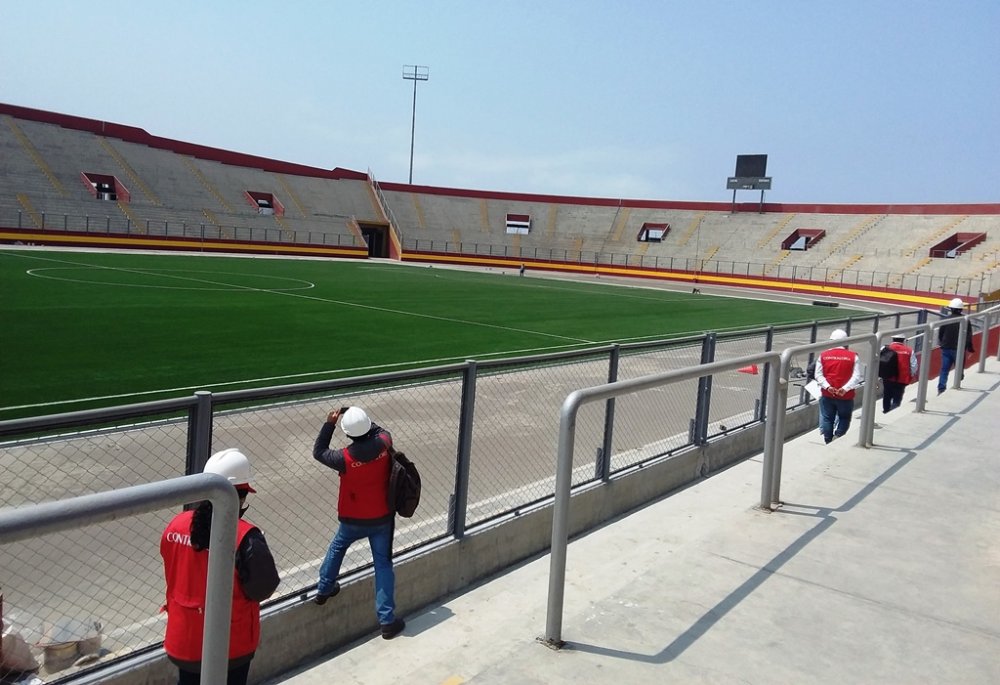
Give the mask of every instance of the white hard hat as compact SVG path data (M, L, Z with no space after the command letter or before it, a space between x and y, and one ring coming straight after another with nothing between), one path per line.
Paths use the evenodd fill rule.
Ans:
M848 337L847 332L840 328L834 330L831 334L829 339L833 341L842 340Z
M341 418L341 426L344 433L349 437L360 437L366 434L371 428L372 423L365 411L358 407L353 406L348 408Z
M252 493L257 491L250 486L251 469L249 459L237 448L230 448L213 454L206 463L203 472L219 474L227 478L230 483L238 488L247 490Z
M949 302L948 306L953 309L963 309L965 305L964 301L960 298L956 297Z

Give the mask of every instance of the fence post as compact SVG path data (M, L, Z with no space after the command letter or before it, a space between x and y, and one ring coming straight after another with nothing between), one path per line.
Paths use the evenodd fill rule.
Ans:
M699 378L696 402L696 407L694 445L706 444L707 440L709 415L711 400L712 376L704 376ZM716 336L715 332L709 332L703 340L701 359L701 364L711 363L714 359Z
M787 382L790 359L786 360L786 356L783 352L777 359L768 362L768 366L772 367L768 392L768 407L764 410L767 418L764 422L764 445L762 469L761 496L758 508L771 511L778 497L775 483L780 483L780 467L783 439L785 408L787 404Z
M1000 343L998 343L997 355L996 357L997 361L1000 361ZM998 325L1000 325L1000 311L998 311L996 316Z
M457 540L464 537L466 526L470 472L471 448L473 432L476 390L477 364L476 360L467 360L467 365L463 373L462 390L454 491L450 499L448 529Z
M983 331L978 352L979 357L977 371L984 374L991 326L991 322L993 318L993 313L988 312L983 315Z
M615 397L610 397L605 403L605 419L602 446L599 451L597 461L595 465L595 477L606 482L610 477L610 458L612 447L615 407ZM608 383L612 383L618 380L618 374L620 355L620 344L614 344L610 352L609 361Z
M755 413L755 420L765 420L767 413L768 386L770 376L772 372L771 365L767 363L764 367L761 382L761 397L757 405ZM774 329L773 325L768 327L765 339L765 351L771 352L773 347Z
M803 388L800 389L800 402L804 401L807 405L814 401L811 394ZM811 327L810 340L810 344L817 342L818 332L818 321L814 321ZM816 357L815 352L810 351L807 360L806 372L808 372L809 365L815 361Z
M966 342L972 334L971 327L971 321L969 316L963 316L959 324L959 332L955 354L955 361L954 374L951 387L954 389L961 389L961 383L964 377L966 353Z
M188 423L188 440L185 469L185 475L191 475L201 473L211 453L212 439L212 420L213 416L212 393L208 391L198 391L194 393L196 400L196 405L189 410Z

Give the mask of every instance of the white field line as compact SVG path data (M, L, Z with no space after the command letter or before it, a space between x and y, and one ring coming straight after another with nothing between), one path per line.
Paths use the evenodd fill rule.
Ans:
M162 276L173 279L193 281L200 284L188 287L129 283L119 283L92 281L75 278L68 278L51 275L43 272L79 269L73 266L61 266L59 267L42 267L25 271L28 275L49 280L90 285L99 285L115 287L178 290L216 291L227 292L237 290L245 290L246 286L226 284L218 288L207 288L204 283L199 283L199 279L187 278L175 274L182 273L210 273L214 275L225 275L244 276L247 275L229 272L209 272L190 270L166 269L146 269L140 274ZM289 292L295 290L308 290L316 287L314 283L305 280L259 274L254 274L253 277L274 280L289 281L297 284L301 287L289 288L270 288L267 292L278 293ZM116 271L128 272L120 269L109 269ZM92 267L102 269L107 267Z
M472 358L486 358L525 354L534 354L575 348L582 344L597 345L670 339L670 335L656 334L593 341L475 322L424 315L284 292L179 276L170 276L176 279L238 289L250 292L261 292L284 295L411 316L482 326L564 339L572 342L566 344L484 353L473 352L446 357L385 364L323 370L246 379L114 394L74 399L0 407L0 411L8 411L67 405L153 395L282 381L320 376L327 377L334 373L373 371L380 371L409 366L425 366L466 360ZM138 270L119 269L91 265L15 252L3 252L8 255L73 266L135 273L143 275L161 275ZM653 289L639 286L610 283L603 284L635 289ZM738 331L739 327L720 328L715 332ZM560 290L565 289L555 286L537 286ZM738 297L733 294L724 297Z
M390 364L374 365L346 369L342 368L223 382L90 397L67 400L0 407L0 410L15 410L64 405L201 389L205 389L328 375L335 372L373 371L413 365L423 366L478 357L504 356L514 354L535 353L575 347L581 344L598 344L602 342L524 329L397 310L281 291L237 285L218 281L128 269L98 266L57 259L17 253L20 257L71 266L147 275L167 276L176 280L229 288L244 291L283 295L344 306L360 308L407 316L522 333L570 341L568 344L480 354L474 353L436 359L415 360Z
M567 336L467 320L404 311L370 305L281 291L237 285L220 281L180 276L144 271L140 269L126 269L77 263L65 260L57 260L32 256L25 258L38 259L79 267L136 274L146 276L166 276L180 281L201 283L216 286L223 286L249 292L273 294L350 307L395 314L407 317L426 319L528 334L571 341L584 344L593 344L595 341Z

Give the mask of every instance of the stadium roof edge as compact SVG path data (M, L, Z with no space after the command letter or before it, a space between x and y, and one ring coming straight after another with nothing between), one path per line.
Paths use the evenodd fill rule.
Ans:
M252 168L258 168L272 172L337 180L345 179L362 180L367 179L367 174L338 167L330 170L243 153L205 146L153 135L138 127L8 104L0 102L0 114L6 114L18 119L54 124L68 129L88 132L106 137L110 137L211 161Z
M380 181L379 185L384 190L469 198L586 205L657 209L670 209L731 212L733 206L731 202L653 200L644 199L602 198L466 189L404 184ZM972 215L1000 215L1000 203L924 204L843 204L821 203L763 203L764 212L782 213L862 214L943 215L967 214ZM757 202L735 204L738 211L759 211L761 205Z

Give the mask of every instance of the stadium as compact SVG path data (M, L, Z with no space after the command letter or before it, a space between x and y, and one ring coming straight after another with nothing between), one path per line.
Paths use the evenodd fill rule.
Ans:
M0 280L4 353L0 359L0 454L6 518L0 517L2 615L32 646L38 682L167 682L170 667L162 652L162 570L154 542L176 506L96 518L90 509L46 510L43 505L103 496L199 473L211 452L236 444L255 457L255 516L276 551L283 583L264 607L264 644L254 661L252 682L313 682L303 667L330 654L360 682L392 682L417 674L427 682L533 682L560 682L547 653L510 657L507 673L485 656L459 680L462 656L444 649L451 673L431 669L376 675L362 670L372 658L371 563L364 548L348 556L336 614L313 607L317 567L331 531L335 483L310 459L314 434L330 407L366 406L420 464L425 484L419 512L395 531L400 606L419 628L410 657L448 626L448 605L476 611L476 596L536 621L535 634L515 636L588 656L567 667L575 680L592 683L613 659L663 666L677 657L746 600L821 532L785 529L787 556L755 557L759 571L698 597L690 611L658 642L626 629L605 605L588 606L587 592L621 570L600 557L569 584L570 621L563 635L561 595L537 568L551 550L557 579L560 537L583 547L617 526L641 526L657 507L699 506L707 518L727 509L729 532L712 538L710 557L736 546L734 525L764 537L764 515L801 509L780 496L782 479L800 497L823 499L815 472L838 471L859 490L839 489L845 516L890 477L976 434L953 424L958 416L988 435L995 399L1000 313L1000 205L823 205L751 202L732 203L569 197L380 182L371 171L328 170L159 137L137 127L0 103ZM850 445L819 455L816 404L804 387L805 368L841 328L870 367ZM921 376L906 393L916 411L875 417L877 349L900 330L921 355ZM900 600L895 609L974 637L951 648L965 656L999 640L994 626L967 616L990 576L974 576L961 597L933 595L961 609L944 615ZM975 349L945 395L927 397L942 361L935 341L943 306L960 298L963 330ZM914 499L951 497L978 478L980 488L997 479L980 446L952 481L936 470L906 482ZM673 567L677 585L698 585L697 572L712 574L691 531L667 535L685 561ZM979 527L964 551L934 549L975 565L996 511ZM918 582L884 558L886 579L947 585L937 566ZM997 673L996 662L976 656L954 683ZM663 682L663 671L606 671L631 682ZM856 524L870 526L900 513L892 500ZM837 506L816 505L809 515L832 527ZM797 602L786 594L769 605L780 620ZM860 604L894 603L878 583ZM829 554L858 553L847 541L830 543ZM830 585L849 595L856 587L838 576ZM535 583L530 607L515 585ZM615 649L600 645L601 634L623 639ZM800 568L803 586L822 582ZM476 642L469 650L487 654L491 643ZM800 680L809 667L783 673ZM639 601L625 592L612 602Z

